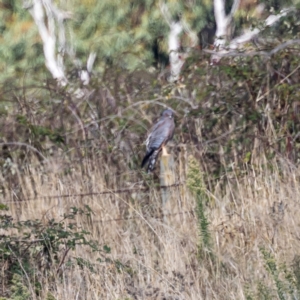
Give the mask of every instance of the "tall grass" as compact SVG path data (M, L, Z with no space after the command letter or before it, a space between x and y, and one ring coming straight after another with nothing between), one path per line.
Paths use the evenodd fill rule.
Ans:
M198 58L186 67L184 85L164 85L157 82L155 74L145 77L137 73L127 77L122 70L109 69L106 78L95 78L86 97L79 99L63 90L42 86L12 88L12 92L2 94L4 103L10 103L10 108L0 117L2 150L0 154L0 207L2 215L15 221L37 220L46 227L51 221L58 222L73 208L91 207L92 212L89 217L77 214L74 218L78 231L71 231L74 236L88 231L91 239L97 241L105 256L86 245L78 245L69 251L62 244L58 256L66 252L66 257L55 265L34 269L35 277L30 265L24 265L20 256L18 269L10 269L9 253L1 253L1 277L0 296L12 299L239 299L298 299L300 294L299 177L299 151L298 84L288 85L266 68L263 60L248 58L232 66L222 65L217 68L208 68L206 60ZM147 130L165 106L171 106L176 112L175 146L171 148L176 166L175 182L183 183L169 190L167 203L162 207L161 191L157 188L159 180L158 171L147 177L139 167L144 148L142 144ZM10 232L0 228L1 242L7 235L19 233L15 227ZM276 71L281 54L269 61ZM64 220L60 225L64 229L70 225L71 220ZM298 64L298 56L293 54L293 67ZM32 261L40 259L35 252L31 254ZM298 83L299 77L296 73L293 82Z
M204 188L200 167L194 160L190 158L187 178L180 178L183 183L187 179L190 190L185 190L182 194L182 187L175 187L170 190L171 212L162 221L160 192L154 187L147 191L136 191L132 193L78 196L80 194L107 189L104 175L96 169L91 170L86 162L84 166L86 171L85 176L76 172L61 177L55 170L55 159L52 160L53 171L48 171L46 179L33 169L25 171L22 178L24 193L30 200L18 202L2 202L8 206L9 212L15 220L42 219L60 218L72 206L80 207L84 205L91 207L93 213L89 218L78 216L76 221L82 228L91 233L91 237L98 241L100 247L110 247L106 260L98 260L99 256L87 248L78 246L67 255L91 262L92 268L81 264L71 269L63 267L61 276L54 278L42 278L42 292L39 297L44 299L50 295L55 299L231 299L262 299L264 293L272 299L288 299L299 294L299 267L297 263L300 243L299 234L299 172L297 168L288 168L288 163L273 163L273 168L257 168L245 166L245 176L237 176L234 169L221 180L226 193L218 191L219 182L215 181L214 189L208 196L215 201L210 203ZM14 295L18 285L26 300L34 297L25 296L31 291L24 273L23 278L15 277L10 293ZM204 256L199 261L199 231L202 246L210 249L214 256L213 260ZM35 198L34 195L61 195L70 194L69 198ZM2 295L10 294L2 285ZM2 264L2 277L8 271ZM276 267L285 265L286 272Z

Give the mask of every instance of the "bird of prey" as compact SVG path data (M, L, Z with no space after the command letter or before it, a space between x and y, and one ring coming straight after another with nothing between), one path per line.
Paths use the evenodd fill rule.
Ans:
M168 155L164 146L166 145L169 140L171 140L174 134L175 127L174 118L174 112L170 109L165 109L162 113L160 118L156 124L155 123L150 132L146 141L146 153L141 165L142 169L148 161L147 173L149 173L153 170L158 156L161 151L163 151L163 155Z

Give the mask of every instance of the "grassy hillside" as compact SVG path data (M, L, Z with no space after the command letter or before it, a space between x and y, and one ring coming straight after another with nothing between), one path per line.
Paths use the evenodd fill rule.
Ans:
M294 299L300 298L299 207L298 128L299 62L297 48L268 60L258 57L227 60L217 67L208 66L207 58L198 53L186 64L181 82L171 85L164 81L164 75L144 71L127 74L120 70L110 70L96 77L82 99L69 92L78 88L76 84L63 91L50 81L42 81L30 86L23 82L1 87L1 198L2 207L0 248L1 278L0 296L9 299ZM176 131L173 144L168 148L175 158L175 185L167 189L170 198L166 204L162 205L162 194L166 189L159 189L159 165L151 177L138 167L145 151L143 143L147 130L165 106L172 107L176 112ZM286 59L289 63L287 68L282 68Z

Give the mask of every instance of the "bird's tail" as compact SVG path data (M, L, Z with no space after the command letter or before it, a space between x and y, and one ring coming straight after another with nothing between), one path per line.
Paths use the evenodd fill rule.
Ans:
M143 168L149 159L152 154L154 153L155 149L151 149L149 152L148 150L142 162L141 167L142 168Z
M161 149L157 149L153 151L149 158L149 161L147 169L147 173L148 173L152 172L155 166L156 161L159 153Z

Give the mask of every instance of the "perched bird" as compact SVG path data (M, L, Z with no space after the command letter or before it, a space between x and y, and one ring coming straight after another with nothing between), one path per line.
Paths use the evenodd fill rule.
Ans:
M174 118L174 112L170 109L165 109L162 113L160 118L156 124L152 128L148 137L146 141L146 153L141 165L142 169L148 161L147 173L149 173L153 170L158 156L161 151L163 151L163 155L168 155L166 150L164 146L166 145L169 140L171 140L174 134L175 127Z

